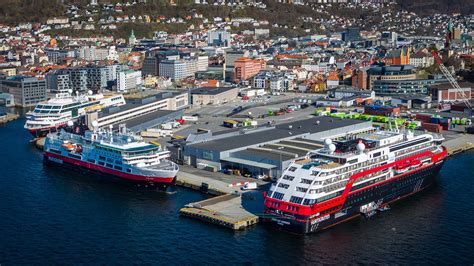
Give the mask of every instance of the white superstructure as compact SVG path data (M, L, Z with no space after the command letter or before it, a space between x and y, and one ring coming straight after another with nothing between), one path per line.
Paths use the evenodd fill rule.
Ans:
M59 94L54 98L44 102L38 103L34 109L26 114L26 122L24 128L28 130L35 136L44 135L52 129L56 129L65 126L68 121L74 121L79 117L85 115L87 111L98 110L111 106L119 106L125 104L125 100L121 94L118 95L106 96L99 94L94 95L90 94L86 95L72 96L68 93L66 94Z
M406 131L402 132L386 131L375 131L354 136L349 139L334 142L330 139L325 139L325 147L308 153L304 159L296 160L290 164L276 183L272 185L267 197L287 202L304 205L312 205L342 195L351 177L358 173L375 169L372 173L357 179L351 186L356 188L366 186L387 180L408 170L413 167L430 164L432 159L428 156L421 156L427 152L439 153L443 151L440 144L443 139L442 135L437 135L420 132ZM394 163L410 156L415 156L419 153L420 157L410 165L395 165L389 168L383 167L378 172L376 167Z

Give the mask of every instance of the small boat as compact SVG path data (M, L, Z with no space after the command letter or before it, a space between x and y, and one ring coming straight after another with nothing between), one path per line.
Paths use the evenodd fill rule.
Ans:
M391 209L389 205L384 205L386 206L379 207L377 210L381 212L390 210Z
M67 150L69 151L73 151L76 147L76 145L68 142L64 142L61 146Z

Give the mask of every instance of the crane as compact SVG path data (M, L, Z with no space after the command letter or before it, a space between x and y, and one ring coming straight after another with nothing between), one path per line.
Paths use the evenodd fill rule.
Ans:
M461 100L465 102L466 106L470 109L472 109L472 107L469 101L469 99L465 94L461 87L459 85L455 78L454 78L450 72L444 65L441 59L438 54L435 50L432 50L431 53L443 74L445 75L451 85L461 97L462 98Z

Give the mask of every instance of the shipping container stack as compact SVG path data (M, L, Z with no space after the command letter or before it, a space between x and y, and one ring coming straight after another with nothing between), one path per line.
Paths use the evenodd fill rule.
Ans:
M375 105L366 105L364 108L364 113L367 114L379 116L385 116L389 117L394 116L399 116L400 114L400 108L398 107L385 106Z

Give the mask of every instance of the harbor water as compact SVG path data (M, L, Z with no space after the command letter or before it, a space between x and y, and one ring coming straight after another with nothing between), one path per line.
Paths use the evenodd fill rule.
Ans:
M211 264L274 264L285 265L325 263L397 263L406 264L417 263L474 264L474 202L472 195L474 188L474 152L460 154L448 160L440 174L435 185L425 191L391 206L391 210L378 214L370 219L358 218L317 234L302 236L279 231L267 224L259 224L244 231L235 232L224 228L179 216L178 210L187 203L201 200L208 197L196 191L180 188L173 194L167 194L128 187L76 173L43 166L41 152L28 142L32 137L22 128L24 120L18 119L0 127L0 264L4 265L43 263L107 263L188 264L192 263Z

